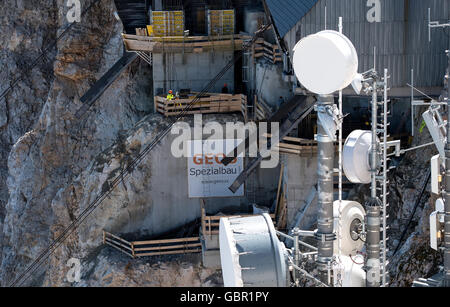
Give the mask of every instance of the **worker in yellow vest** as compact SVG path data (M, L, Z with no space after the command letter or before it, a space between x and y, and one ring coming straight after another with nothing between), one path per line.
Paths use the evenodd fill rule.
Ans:
M172 101L175 97L173 94L173 91L171 90L169 90L169 92L166 98L168 101Z
M177 103L178 98L179 100L179 95L175 96L173 95L173 91L171 90L169 90L169 93L166 98L169 102L175 101L175 106L178 107L182 107L181 101Z

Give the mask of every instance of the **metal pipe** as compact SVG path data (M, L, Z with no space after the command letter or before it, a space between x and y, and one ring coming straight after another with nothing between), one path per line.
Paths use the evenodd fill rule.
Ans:
M342 251L342 212L343 190L343 119L340 119L339 123L338 144L338 167L339 171L338 194L339 205L338 212L339 213L338 220L338 236L337 240L338 250L338 258L339 262L341 261ZM339 116L343 116L343 92L341 89L339 92L339 102L338 100L339 108ZM343 18L339 17L338 27L341 34L343 33Z
M319 249L315 247L300 240L299 239L299 244L310 249L314 251L316 251ZM293 237L278 231L277 230L277 234L283 237L292 241L295 241L295 238Z
M320 280L325 283L328 283L329 268L333 255L333 243L335 236L333 226L333 198L334 188L333 184L334 162L334 140L325 132L327 131L319 119L318 121L318 132L317 136L318 146L318 204L319 208L318 221L318 230L316 236L318 243L318 254L317 261ZM334 98L331 94L326 96L319 96L317 104L317 112L327 112L334 103Z
M294 238L294 263L297 267L299 264L299 239L298 235L295 235ZM294 268L293 273L293 277L294 283L297 287L298 285L298 280L296 275L296 271Z
M383 149L383 197L382 201L383 207L383 231L382 235L383 239L382 261L382 286L385 286L387 283L387 254L386 256L387 250L387 205L387 184L388 160L387 156L388 140L388 132L387 134L388 126L388 70L384 68L384 95L383 100L384 104L383 115L383 123L384 127L383 136L383 140L384 144ZM400 149L401 143L396 141L394 143L398 147L396 148Z
M449 69L446 75L446 80L448 93L447 104L448 119L447 136L447 141L445 153L446 155L446 164L445 187L445 217L444 224L445 222L444 231L444 261L445 283L445 287L450 287L450 50L448 50L447 55L449 59Z
M372 92L372 138L371 159L370 163L371 167L371 199L366 203L367 211L367 232L366 247L367 251L366 266L367 273L366 284L367 287L380 287L380 214L380 202L377 196L377 158L378 153L377 144L377 130L378 126L377 117L378 113L377 90L377 79L374 75L373 79Z

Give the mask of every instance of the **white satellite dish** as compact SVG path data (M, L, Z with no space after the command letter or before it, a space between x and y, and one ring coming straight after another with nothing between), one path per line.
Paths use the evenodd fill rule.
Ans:
M262 215L249 217L222 218L220 222L219 238L220 246L220 253L224 287L241 287L250 285L253 287L284 287L288 286L288 279L289 269L287 265L287 257L288 253L283 243L279 241L276 231L271 218L269 214L266 213Z
M343 168L346 176L350 182L355 183L367 184L371 182L370 152L372 144L372 131L354 130L348 137L344 145L343 156Z
M351 84L357 76L358 62L358 58L356 50L351 41L344 35L336 31L326 30L306 37L299 41L294 48L293 64L295 73L301 84L311 92L321 95L326 95L345 88Z
M350 256L355 256L364 249L364 242L360 236L361 229L360 228L364 222L366 213L362 205L357 202L351 201L335 201L333 205L334 217L334 229L341 239L340 249L342 255ZM337 239L334 243L334 251L337 255L339 246ZM341 229L342 233L338 234ZM340 222L341 227L338 226ZM341 218L339 222L339 217Z

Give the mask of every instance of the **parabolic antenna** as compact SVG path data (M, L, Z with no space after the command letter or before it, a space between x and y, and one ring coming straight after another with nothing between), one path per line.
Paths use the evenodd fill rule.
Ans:
M284 287L288 286L287 252L283 244L279 241L271 217L267 214L263 215L243 218L222 218L220 222L220 228L219 235L221 262L224 282L224 287L242 287L246 286L257 287Z
M334 227L337 234L341 229L342 233L338 235L341 239L340 250L341 248L341 254L347 256L355 256L364 249L364 242L359 235L362 231L362 226L365 220L365 211L361 204L353 201L342 201L340 205L340 201L335 201L333 206L334 214ZM338 251L338 243L337 239L334 243L334 250L337 255ZM339 216L341 217L340 221L341 225L339 229Z
M371 182L370 161L370 153L372 141L372 131L354 130L348 137L344 145L343 156L343 168L346 176L350 182L355 183L367 184Z
M353 82L357 75L358 65L358 58L356 50L351 41L344 35L336 31L326 30L306 37L299 41L294 48L293 64L295 73L301 84L311 92L322 95L326 95L345 88Z

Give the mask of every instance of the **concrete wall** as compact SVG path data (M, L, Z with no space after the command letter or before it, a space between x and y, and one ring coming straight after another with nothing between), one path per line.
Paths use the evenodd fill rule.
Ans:
M317 154L315 153L310 156L306 155L302 156L290 154L283 154L283 162L285 166L284 171L284 183L287 189L286 198L287 198L288 220L288 226L291 226L298 212L304 210L306 206L306 201L311 191L317 184ZM303 228L311 227L317 219L317 199L315 199L307 212L305 212L305 218L300 226Z
M207 84L233 59L233 52L210 52L206 53L189 53L183 54L173 53L153 54L153 72L154 88L155 94L167 93L168 90L178 91L181 89L190 89L198 92L202 91ZM224 84L227 83L229 90L234 92L234 65L228 71L216 84L209 92L220 92Z
M139 189L139 193L129 200L133 208L114 218L114 228L109 230L115 233L134 234L138 239L156 237L184 226L195 221L201 217L201 204L200 199L188 199L188 163L187 158L174 158L171 153L171 145L176 136L169 134L151 153L145 163L144 170L134 172L133 179L143 185L144 189ZM238 197L234 198L215 198L205 199L207 215L214 215L220 212L227 214L251 213L251 204L246 197ZM252 181L251 189L259 191L260 204L265 205L264 200L270 205L275 198L278 181L278 175L274 177L275 173L280 174L278 169L272 170L257 170L255 174L257 180ZM214 120L220 123L242 121L241 116L235 115L220 114L203 116L203 124ZM193 126L193 121L190 117L185 119Z
M256 66L256 87L258 92L260 96L265 102L271 106L279 106L280 95L286 102L293 96L292 88L290 83L283 80L283 70L281 65L276 65L270 64L264 61L259 61Z

